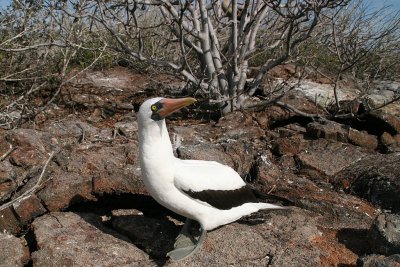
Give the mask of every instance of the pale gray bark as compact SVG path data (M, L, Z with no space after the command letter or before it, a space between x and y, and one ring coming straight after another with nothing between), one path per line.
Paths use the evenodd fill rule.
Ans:
M0 52L17 53L49 47L59 47L62 53L63 59L61 72L65 74L70 60L78 50L86 49L81 39L85 39L85 35L96 35L98 43L97 52L105 50L111 53L123 53L127 58L164 69L178 75L194 88L201 88L201 92L220 103L224 113L244 107L246 101L263 84L263 80L270 69L289 60L295 60L297 47L308 38L319 23L320 16L325 10L332 9L351 0L313 0L309 1L293 0L284 1L244 0L216 0L212 1L200 0L112 0L106 1L96 0L45 1L48 5L47 11L54 10L60 15L51 15L49 25L54 31L68 29L64 34L65 40L49 38L46 42L34 43L24 46L15 46L9 45L16 39L28 34L23 30L5 40L0 39ZM25 18L22 26L27 27L31 13L21 11L21 18ZM254 75L251 83L248 82L250 69L256 58L258 68L251 71ZM4 75L0 79L9 79Z
M243 107L247 98L253 94L262 83L262 79L270 69L289 60L297 46L307 39L319 21L319 14L325 9L334 7L345 2L338 0L310 1L289 0L283 4L279 1L246 0L240 3L236 0L226 0L211 2L204 0L191 1L149 0L131 0L127 1L115 1L114 5L97 1L101 11L94 14L94 18L103 24L127 54L136 59L152 64L169 68L194 84L203 84L204 90L209 91L211 97L220 101L224 113ZM157 58L151 57L144 52L133 47L125 39L136 39L140 36L144 36L144 32L153 32L144 26L145 20L136 19L135 29L126 36L119 31L117 20L127 15L117 8L117 3L131 10L138 5L146 6L152 12L158 24L163 24L163 30L169 29L171 34L165 44L186 60L174 61L167 55ZM271 58L265 58L265 63L261 65L251 85L247 83L250 65L250 59L257 57L260 53L265 55L270 53ZM195 52L198 65L190 59L188 51ZM179 48L174 47L174 38L179 39ZM149 24L156 29L162 29L156 27L154 22ZM140 11L135 11L136 16L140 17Z

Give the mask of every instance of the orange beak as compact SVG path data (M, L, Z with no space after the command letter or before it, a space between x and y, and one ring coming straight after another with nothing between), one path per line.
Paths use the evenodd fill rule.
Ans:
M162 100L163 106L163 108L159 111L159 115L163 118L179 110L180 109L193 103L196 102L196 99L189 97L187 98L181 98L177 99L165 98Z

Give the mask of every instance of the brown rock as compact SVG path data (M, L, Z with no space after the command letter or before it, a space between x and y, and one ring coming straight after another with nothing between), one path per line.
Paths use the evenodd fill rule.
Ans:
M287 79L292 78L296 76L299 76L300 74L298 71L298 70L294 64L288 63L289 64L285 64L279 65L273 68L269 71L269 75L270 75L273 77L277 77Z
M360 264L358 265L365 267L400 267L400 254L396 254L389 256L380 255L372 254L373 255L369 255L362 257L360 260Z
M13 236L8 234L0 233L0 266L8 267L9 266L26 266L30 258L29 255L29 251L25 241Z
M354 99L350 100L341 100L339 101L340 107L339 111L336 104L336 103L329 104L327 108L330 113L335 114L347 114L349 113L354 114L358 114L359 111L364 109L364 107L362 103L363 102L358 99Z
M274 152L282 156L283 155L292 156L297 154L304 150L308 142L301 136L297 135L292 137L286 138L280 138L273 142L273 147L272 147Z
M353 247L348 248L346 245L341 242L335 242L336 239L339 239L338 236L340 237L340 231L337 231L329 229L321 229L320 235L314 237L311 241L314 246L318 247L319 250L323 251L322 255L320 255L320 262L319 266L354 266L358 259L357 251L352 252ZM364 240L361 241L364 242Z
M92 194L92 181L90 177L83 176L79 174L72 172L62 172L57 170L49 175L50 180L46 184L44 188L37 193L38 197L42 200L46 207L49 211L56 211L64 209L73 204L78 202L90 200L94 200L95 198Z
M30 222L32 219L37 217L47 212L47 210L45 209L36 195L31 195L26 198L25 198L20 201L13 204L14 209L20 220L22 224L26 224Z
M80 138L84 132L86 136L90 136L94 135L98 132L97 128L85 122L84 122L77 120L64 120L66 121L57 122L53 122L47 126L46 130L53 136L55 136L61 139L67 138L69 137Z
M203 141L204 140L200 133L196 127L193 127L183 126L178 125L176 126L171 127L170 135L171 141L174 141L174 135L176 135L180 136L181 140L182 141L186 143L199 143L199 141ZM205 132L204 130L203 133Z
M390 255L395 254L400 252L400 215L394 214L380 214L375 220L371 228L369 236L370 240L370 244L373 252L379 254Z
M91 94L87 94L81 93L79 94L71 94L71 101L75 102L75 103L83 105L87 107L93 107L100 106L104 106L106 102L106 98L105 97Z
M103 119L102 114L103 112L101 108L95 108L91 115L90 116L89 118L88 116L88 121L93 122L98 122L102 120Z
M85 183L85 193L84 197L86 200L88 195L92 190L94 194L113 193L142 193L146 192L143 182L141 178L139 163L137 159L137 147L136 143L128 143L123 145L108 146L88 145L80 145L73 148L71 147L64 149L57 157L58 164L67 172L72 172L82 177L80 180ZM93 180L93 188L91 187L92 183Z
M222 148L214 144L206 143L201 143L199 144L191 145L187 145L183 144L178 150L180 158L184 159L203 160L215 161L229 166L233 166L232 160L227 154L223 152Z
M132 153L137 153L137 145L133 144L115 147L104 147L94 153L87 154L86 163L90 163L91 168L93 168L93 190L96 194L111 193L146 193L145 187L141 178L139 163L137 160L132 164L127 164L127 159L133 162L133 157Z
M6 141L6 136L7 132L4 130L0 130L0 155L4 155L10 148L10 144Z
M265 133L265 140L269 141L277 139L281 137L280 134L275 131L270 130L266 130Z
M400 146L400 134L398 134L394 136L394 140L395 140L397 146Z
M251 126L257 126L257 124L252 117L251 114L240 112L242 111L235 111L227 114L219 120L216 126L221 127L226 127L226 129L229 129L240 128L244 126L250 127Z
M349 228L367 230L370 226L377 210L371 204L356 197L342 192L337 192L324 183L320 179L317 184L305 178L283 170L280 175L272 179L266 180L267 185L260 188L265 192L269 192L273 194L287 199L295 203L295 206L315 213L321 215L318 219L318 223L322 226L327 228L334 229ZM265 177L261 173L259 177Z
M115 193L119 194L122 193L131 193L140 194L147 193L143 182L140 178L140 170L138 166L128 165L117 172L112 174L110 173L106 175L100 175L93 178L93 192L100 195L106 193L110 194Z
M266 183L267 188L268 189L264 191L268 191L274 186L278 183L281 176L281 172L278 165L274 162L274 158L272 154L267 152L260 155L259 159L257 163L256 170L257 177L250 177L255 180L257 179L261 180Z
M17 179L18 177L16 172L11 164L8 160L5 160L0 162L0 200L8 198L13 191L18 187L18 183Z
M270 124L269 118L266 113L256 113L254 117L260 127L265 130L266 129L268 129Z
M7 181L3 181L0 185L0 199L7 199L10 195L16 188L16 184L11 180L5 180Z
M279 162L274 162L273 156L261 155L263 160L259 162L257 170L258 176L257 183L259 188L262 192L271 194L282 197L291 201L298 207L322 215L318 218L318 222L321 226L332 229L339 229L343 228L360 229L366 232L370 227L376 212L376 208L371 204L357 197L333 189L330 183L325 182L320 173L314 173L314 178L317 182L312 181L303 176L297 174L298 170L298 165L294 164L293 157L288 156L286 160L282 156ZM282 164L281 161L290 163Z
M46 152L45 145L42 140L44 133L42 132L31 129L18 129L10 131L7 134L6 139L16 147L26 147L32 149L37 150L43 153L45 153Z
M180 158L185 159L215 161L229 166L236 170L243 177L248 174L254 162L254 159L256 155L256 150L254 147L255 143L244 137L239 139L233 138L234 139L224 137L213 143L201 138L201 142L198 142L185 139L177 149L177 153Z
M10 156L10 160L13 164L21 167L26 168L39 165L44 164L45 158L45 154L36 149L34 149L27 147L22 147L15 150L14 150Z
M289 155L282 155L279 160L279 163L283 170L295 172L297 171L297 164L293 156Z
M249 114L238 111L236 111L228 114L224 117L219 120L216 126L223 129L222 136L225 139L236 139L236 140L245 138L250 139L258 138L262 136L264 132L259 126L256 119L255 119Z
M400 171L400 153L391 153L393 154L381 155L383 154L369 155L346 166L346 168L330 180L339 185L342 180L348 180L350 184L350 191L366 199L373 203L393 212L400 212L400 180L398 179Z
M137 135L138 127L136 120L131 119L133 120L132 121L126 122L119 122L114 125L115 129L117 129L119 133L129 138L133 138L137 139Z
M298 110L306 113L313 114L317 113L318 109L321 115L322 111L320 108L319 110L314 101L310 101L303 92L297 91L292 91L284 96L280 101L288 104L292 106ZM299 115L294 112L289 112L291 113L291 117L295 116Z
M135 167L139 167L138 150L138 144L136 143L129 143L125 145L124 146L124 150L126 154L126 164L129 165L134 165Z
M252 127L248 127L244 126L244 128L238 128L227 130L224 133L222 137L226 139L234 139L238 140L243 138L246 139L251 139L260 138L264 135L264 131L260 128L258 126Z
M36 115L34 119L35 123L39 125L44 123L47 119L47 117L44 113L40 113Z
M168 262L166 266L321 266L330 251L325 247L314 241L318 238L330 243L330 247L345 253L340 254L338 259L332 260L329 265L351 264L355 264L357 256L337 241L334 236L329 236L325 237L322 232L318 229L315 218L309 213L294 208L292 211L280 212L276 211L272 212L259 213L242 220L240 222L227 225L208 233L207 238L202 248L193 256L180 262ZM257 219L264 222L251 226L245 224Z
M388 124L395 130L397 134L400 134L400 119L398 117L391 115L385 115L383 117Z
M313 140L307 148L296 156L296 159L299 164L300 172L310 174L312 179L316 179L318 180L324 177L334 177L337 173L368 155L367 152L358 147L338 142L322 139Z
M48 133L34 130L30 129L21 129L23 128L14 130L8 132L6 138L16 149L11 153L10 158L10 162L20 167L27 169L33 166L43 164L48 157L48 152L53 150L57 145L57 140L51 137Z
M262 119L257 119L260 126L265 130L270 128L278 122L286 121L299 115L298 114L280 106L270 106L272 107L263 108L263 110L255 115L256 118L260 117ZM292 92L285 95L280 101L288 104L300 111L307 113L314 114L317 110L317 106L311 101L307 100L302 92L296 91L298 92Z
M381 135L380 139L381 143L386 146L388 146L392 145L396 143L396 140L393 138L394 137L387 132L385 132Z
M349 127L335 122L329 121L325 121L321 123L317 122L308 123L307 128L307 134L312 137L315 138L322 138L334 140L342 142L347 142L348 140L348 135Z
M21 226L19 221L16 217L12 209L12 207L9 207L2 210L0 210L0 232L7 232L12 234L16 234L17 233L21 230Z
M255 117L264 117L263 121L260 121L260 124L265 130L270 128L272 127L270 126L279 121L282 121L287 120L293 116L290 111L278 106L267 107L264 111L258 113Z
M376 136L368 134L369 133L359 131L344 125L331 121L324 121L323 123L315 122L309 123L307 126L307 133L310 137L317 138L322 138L334 140L346 143L349 142L355 145L368 148L368 149L375 150L378 146L378 141Z
M130 242L124 237L113 231L103 226L97 216L92 214L78 214L67 212L69 213L53 213L38 218L32 223L37 244L39 249L32 254L33 265L36 266L147 266L151 265L147 255Z
M281 137L289 137L301 134L305 134L306 132L306 128L297 123L293 123L285 126L275 128L274 130L279 133Z
M178 262L168 261L166 265L171 267L186 266L241 266L267 266L274 254L270 252L274 247L271 248L270 243L266 241L262 235L255 228L245 225L234 223L222 227L207 234L207 237L203 245L199 251L191 257L187 259Z
M244 140L242 141L226 142L222 143L224 151L232 160L233 165L229 165L236 171L244 178L250 171L254 163L254 159L256 155L256 151L253 148L252 143Z
M307 213L297 210L289 216L275 216L267 223L262 225L265 231L273 230L272 244L282 242L282 245L275 245L278 249L278 253L275 253L271 266L329 266L354 265L357 260L357 255L351 251L342 244L338 242L335 235L319 228L315 217L311 216ZM297 251L296 255L292 255L284 250L288 246L293 248ZM268 238L269 234L266 232L263 237Z
M216 127L209 124L197 124L189 126L185 125L174 125L169 132L173 147L175 156L178 157L180 156L179 152L183 152L186 148L201 145L205 143L214 142L221 136L224 129L224 127ZM183 150L179 151L182 147Z
M348 137L349 140L352 144L367 148L373 150L375 150L378 146L378 141L376 136L372 135L369 134L365 132L361 132L351 128L349 128Z
M44 128L53 138L57 138L63 146L79 142L84 143L90 141L96 141L98 133L99 133L99 129L89 124L78 119L74 120L70 118L60 122L51 122Z

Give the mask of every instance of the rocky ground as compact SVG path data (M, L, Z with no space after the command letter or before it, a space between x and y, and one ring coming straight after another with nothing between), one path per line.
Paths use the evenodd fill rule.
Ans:
M155 80L120 68L105 72L96 72L76 80L63 90L63 105L54 105L21 128L12 130L0 130L0 223L0 266L290 266L400 266L400 124L398 104L384 112L374 112L362 119L318 120L300 116L279 106L268 107L259 112L237 111L217 120L212 112L198 112L199 105L175 115L168 122L177 155L182 158L214 160L230 165L241 174L244 179L262 191L285 198L293 204L287 210L262 212L209 232L205 244L197 254L181 262L173 262L164 256L172 249L174 240L184 222L183 218L163 208L149 197L141 179L137 156L137 125L134 111L145 98L158 94L168 94L183 84L166 76ZM317 101L310 101L314 87L309 84L292 92L282 100L303 112L312 113L323 110ZM399 90L381 84L374 92L380 98L379 90Z

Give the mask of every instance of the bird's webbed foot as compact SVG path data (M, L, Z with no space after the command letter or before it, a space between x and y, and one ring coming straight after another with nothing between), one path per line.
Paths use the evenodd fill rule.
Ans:
M190 256L196 252L201 246L205 238L206 232L205 230L202 230L199 240L197 240L189 233L190 223L190 219L187 219L184 226L183 227L174 244L174 250L171 251L167 253L167 256L176 261L182 260L189 257Z

